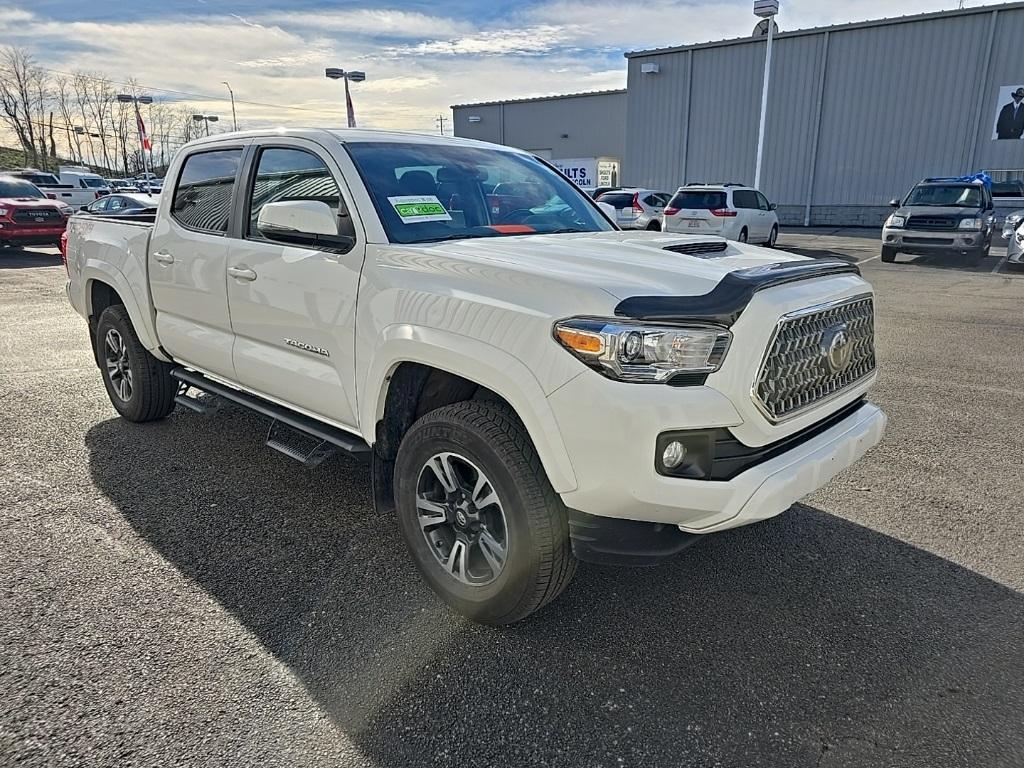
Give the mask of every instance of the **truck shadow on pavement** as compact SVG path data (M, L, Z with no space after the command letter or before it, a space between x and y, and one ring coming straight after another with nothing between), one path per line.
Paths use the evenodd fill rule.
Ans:
M86 437L92 479L147 544L212 597L297 677L335 724L377 766L687 765L866 766L1021 765L1024 740L1024 601L1020 594L929 552L801 504L772 522L714 536L658 569L582 568L562 598L519 626L500 630L473 625L448 612L420 582L392 520L374 516L365 467L340 457L310 471L262 447L264 421L227 406L211 417L179 412L163 423L141 426L114 419L93 426Z
M62 260L58 251L49 252L14 248L6 249L0 249L0 270L7 269L13 269L34 268L50 266L61 266Z

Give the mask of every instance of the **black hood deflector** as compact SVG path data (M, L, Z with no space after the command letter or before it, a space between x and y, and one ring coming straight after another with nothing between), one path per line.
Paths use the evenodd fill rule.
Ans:
M730 272L710 293L694 296L638 296L625 299L616 306L614 315L639 320L706 322L729 327L734 323L758 291L784 284L803 280L847 274L861 275L858 266L835 258L827 258L806 262L782 262Z

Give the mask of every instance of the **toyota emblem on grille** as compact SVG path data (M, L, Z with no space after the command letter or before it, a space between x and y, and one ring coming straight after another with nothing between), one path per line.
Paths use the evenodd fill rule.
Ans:
M853 350L853 345L845 323L843 323L827 330L823 335L821 343L822 360L826 367L834 374L838 374L847 368L851 361Z

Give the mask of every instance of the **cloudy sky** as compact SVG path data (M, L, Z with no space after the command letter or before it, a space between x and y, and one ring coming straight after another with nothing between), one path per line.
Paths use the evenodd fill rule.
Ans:
M345 122L340 84L323 78L325 65L366 70L367 81L354 86L356 111L361 125L418 130L436 130L435 118L456 103L625 87L624 51L749 35L755 21L748 2L702 2L698 0L555 0L502 3L478 0L364 2L203 0L123 0L119 2L80 0L35 0L10 4L0 0L0 43L29 46L43 65L56 71L89 70L122 81L132 76L158 98L187 100L211 113L231 117L224 80L230 81L238 100L239 121L246 125L338 125ZM893 15L891 0L782 0L781 29L786 30ZM898 10L907 14L956 7L959 0L902 0Z

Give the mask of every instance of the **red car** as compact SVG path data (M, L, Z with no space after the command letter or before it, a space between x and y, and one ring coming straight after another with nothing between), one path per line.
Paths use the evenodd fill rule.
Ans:
M58 245L72 211L71 207L61 202L50 199L30 182L10 176L0 176L0 247L12 247L30 245Z

